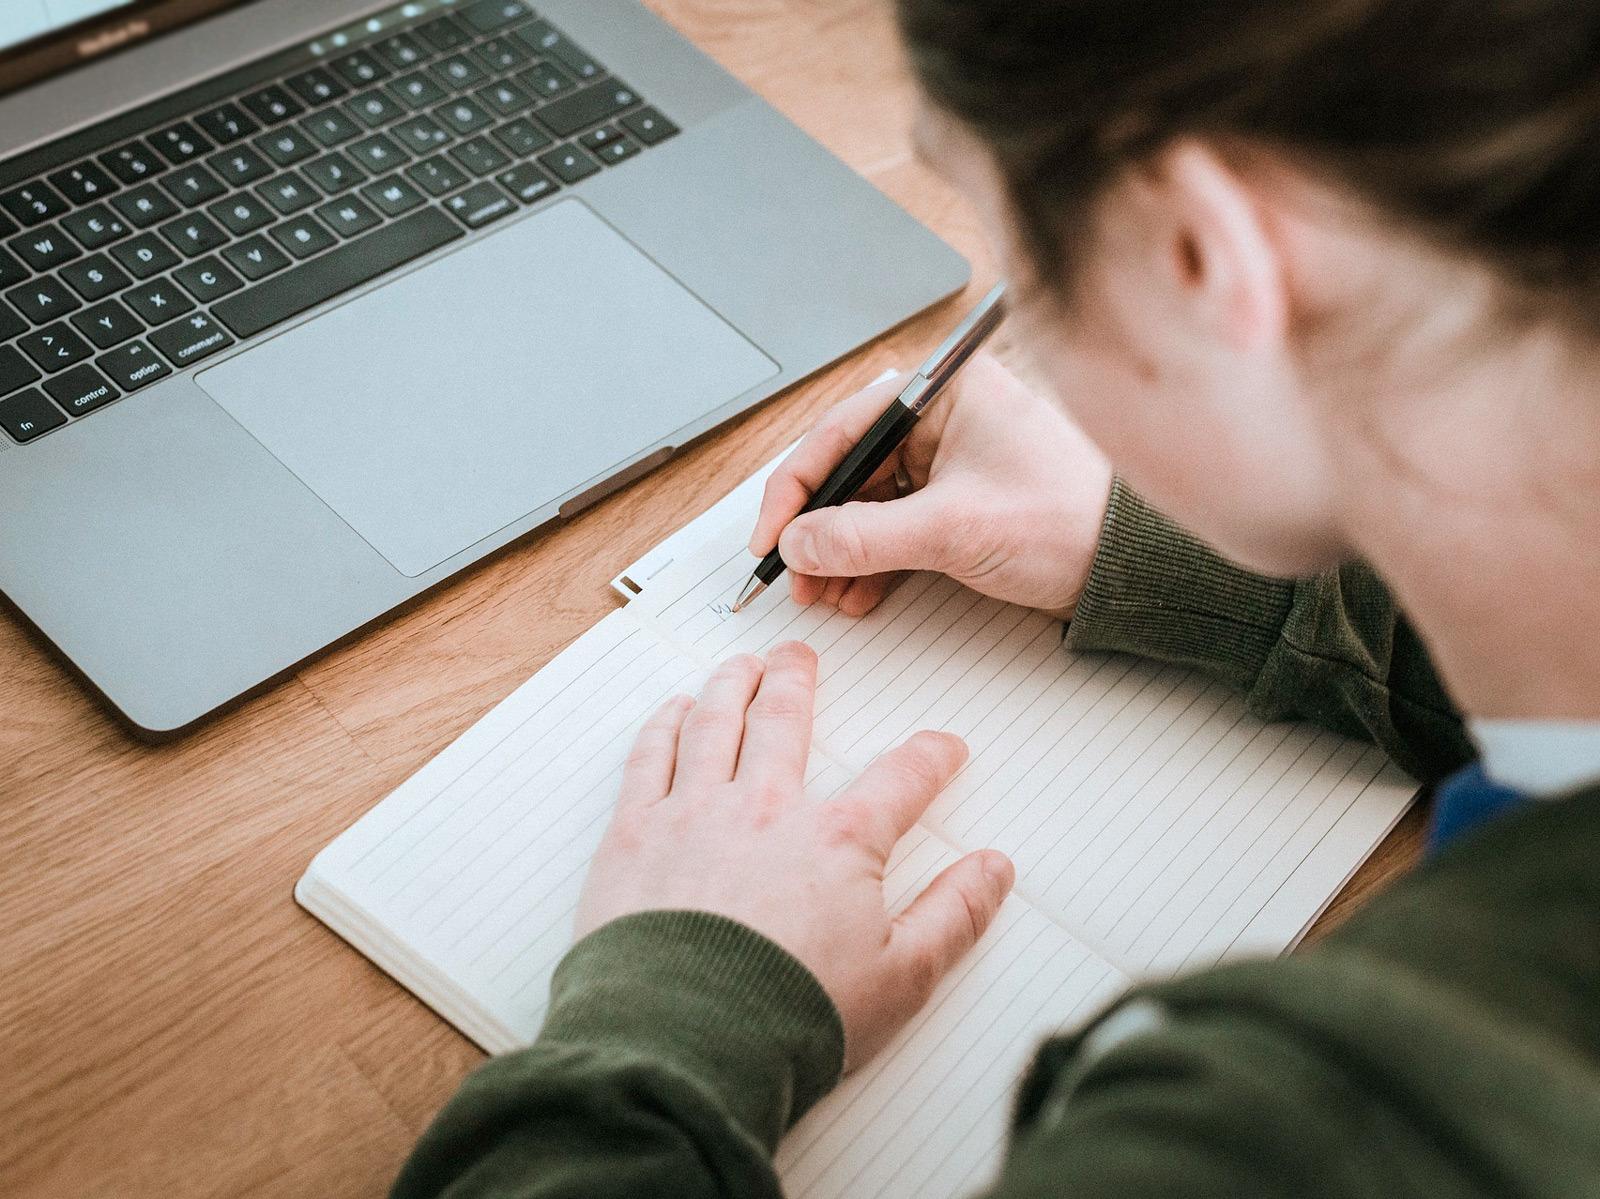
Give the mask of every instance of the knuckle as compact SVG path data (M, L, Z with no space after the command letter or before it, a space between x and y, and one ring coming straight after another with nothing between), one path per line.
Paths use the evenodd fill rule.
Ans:
M934 990L944 973L943 961L935 946L929 943L918 943L905 956L905 970L908 983L913 992L924 999Z
M866 828L866 819L860 807L854 804L839 802L827 802L820 806L817 815L820 835L824 846L830 849L857 843L863 838Z
M850 574L862 574L867 570L870 556L854 504L848 504L838 510L822 541L829 545L836 568Z
M753 718L787 722L805 718L811 715L812 707L809 696L794 688L770 689L756 698L752 703L750 711Z

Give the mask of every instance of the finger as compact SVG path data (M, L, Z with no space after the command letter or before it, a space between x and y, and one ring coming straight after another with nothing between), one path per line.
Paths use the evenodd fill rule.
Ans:
M852 580L836 577L827 580L819 601L830 607L837 607L839 600Z
M672 786L680 730L695 701L690 697L681 694L670 699L653 713L641 728L625 763L618 806L653 803L667 794Z
M960 737L950 733L924 730L917 733L897 747L877 757L848 789L843 801L860 806L862 818L859 824L865 845L885 860L897 842L913 825L965 761L968 749Z
M853 580L840 597L838 607L841 612L852 617L862 616L873 610L892 589L905 577L903 571L885 574L873 575Z
M828 577L853 577L903 570L942 570L946 568L951 535L959 531L959 522L953 520L945 499L934 490L924 489L888 502L852 502L803 514L784 527L778 545L786 566L799 572Z
M769 652L760 684L746 714L745 729L734 777L798 790L803 782L812 736L817 664L816 653L803 642L783 642Z
M749 543L750 552L763 556L778 542L779 532L804 506L829 475L881 415L890 398L904 388L907 375L865 388L829 411L767 480L757 524ZM893 467L886 463L885 467L891 474Z
M790 571L791 598L799 605L808 606L816 602L821 596L826 584L826 580Z
M1016 871L1007 856L995 850L983 850L967 855L941 872L894 922L889 950L920 1001L927 997L939 980L971 949L989 927L1013 885Z
M733 775L744 731L746 711L757 689L763 670L761 661L748 653L726 660L713 671L694 706L686 716L679 737L674 786L727 782Z

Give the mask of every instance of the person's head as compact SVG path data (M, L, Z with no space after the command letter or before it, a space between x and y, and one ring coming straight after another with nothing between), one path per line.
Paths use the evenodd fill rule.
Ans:
M1472 373L1491 354L1542 370L1585 354L1600 323L1600 4L1576 0L896 0L904 41L928 103L920 139L926 151L984 210L1017 290L1017 320L1063 403L1137 488L1233 556L1261 570L1295 574L1326 567L1355 549L1349 514L1376 461L1432 484L1452 471L1478 472L1527 396L1470 396L1506 384L1506 371Z

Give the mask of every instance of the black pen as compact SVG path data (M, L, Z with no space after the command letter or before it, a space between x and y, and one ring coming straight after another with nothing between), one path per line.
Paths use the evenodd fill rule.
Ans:
M801 512L840 505L851 499L909 434L924 409L938 397L957 372L1005 318L1005 284L997 284L924 363L869 430L814 493ZM760 595L786 568L776 547L762 559L731 609L737 612Z

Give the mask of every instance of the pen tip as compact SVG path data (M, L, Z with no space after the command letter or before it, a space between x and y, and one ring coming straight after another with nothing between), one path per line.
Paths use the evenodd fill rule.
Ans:
M768 585L756 578L752 577L741 592L731 608L732 613L739 612L762 593Z

